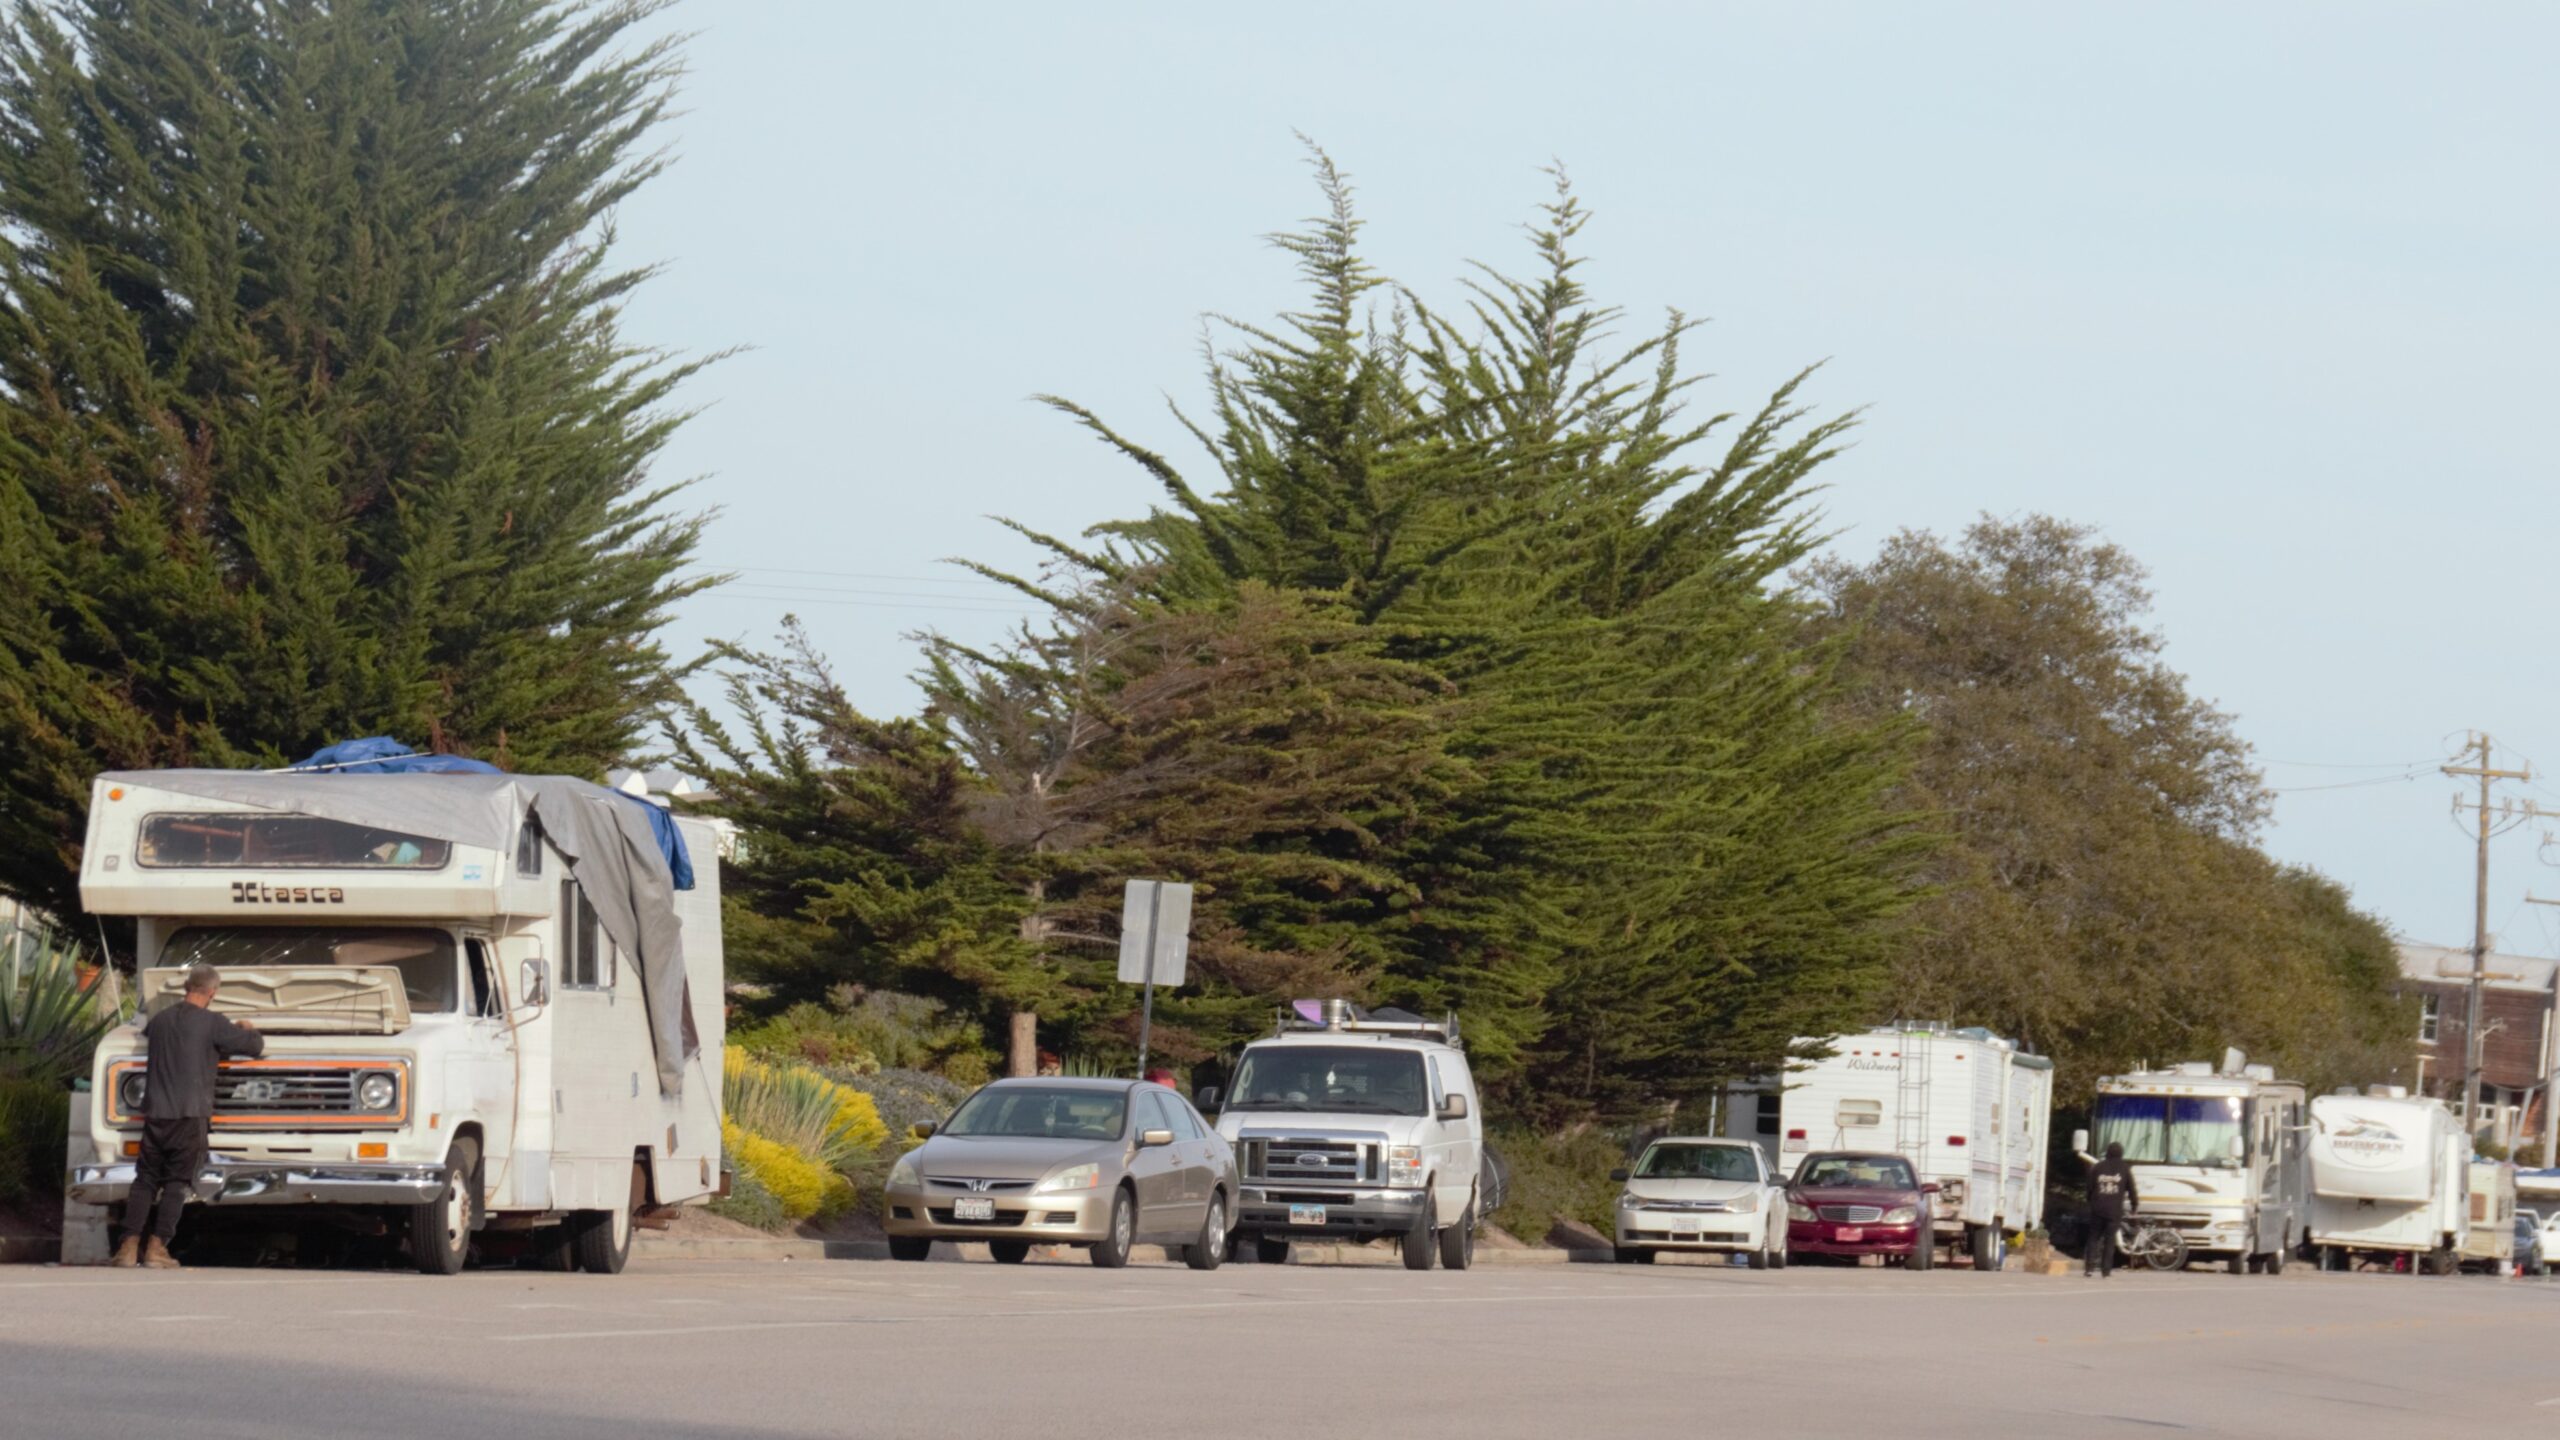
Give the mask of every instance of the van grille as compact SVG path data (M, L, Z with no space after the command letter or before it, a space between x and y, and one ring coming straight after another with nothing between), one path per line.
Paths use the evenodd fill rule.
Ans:
M1349 1185L1376 1185L1384 1182L1378 1144L1334 1139L1273 1137L1254 1137L1243 1140L1243 1176L1249 1182L1278 1184Z
M246 1071L219 1070L215 1082L215 1109L218 1116L269 1116L281 1114L344 1114L356 1111L355 1092L359 1072L351 1069L262 1067Z

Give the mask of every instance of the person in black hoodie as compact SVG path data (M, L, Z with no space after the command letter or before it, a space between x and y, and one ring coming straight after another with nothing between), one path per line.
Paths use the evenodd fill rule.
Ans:
M2126 1216L2139 1210L2132 1166L2124 1159L2121 1143L2108 1143L2104 1159L2093 1165L2089 1177L2088 1200L2089 1237L2084 1252L2084 1276L2111 1276L2116 1254L2117 1227Z
M218 970L200 965L188 971L183 1002L155 1014L142 1030L147 1049L143 1131L133 1183L127 1197L123 1237L111 1264L175 1269L179 1263L168 1250L190 1190L209 1157L209 1124L214 1108L214 1081L222 1059L263 1055L263 1039L249 1023L232 1021L210 1009L220 983Z

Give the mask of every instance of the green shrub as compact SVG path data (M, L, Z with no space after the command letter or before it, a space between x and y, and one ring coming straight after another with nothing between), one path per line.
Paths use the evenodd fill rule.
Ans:
M840 986L830 991L825 1006L803 1001L767 1019L738 1026L730 1039L761 1057L794 1059L856 1074L883 1069L940 1070L972 1086L990 1076L995 1058L974 1022L952 1014L940 1002L904 993Z
M0 1081L15 1080L65 1087L74 1079L87 1074L96 1042L119 1018L98 993L106 972L97 970L85 978L80 973L84 951L47 930L29 939L12 939L5 967L0 967Z
M0 1205L16 1206L58 1194L62 1186L68 1123L69 1092L57 1084L19 1079L0 1079Z
M1580 1129L1557 1136L1515 1130L1490 1137L1509 1170L1509 1191L1504 1206L1491 1217L1495 1225L1532 1244L1542 1241L1559 1217L1579 1220L1608 1235L1613 1230L1615 1198L1621 1187L1609 1179L1610 1172L1627 1164L1625 1137L1597 1129Z
M912 1129L918 1124L942 1122L976 1086L962 1083L949 1075L902 1068L861 1075L830 1072L832 1078L871 1097L895 1149L910 1146Z
M826 1170L841 1170L863 1161L885 1141L888 1132L870 1096L803 1064L760 1060L733 1046L724 1057L724 1106L728 1119L743 1130L798 1151Z
M788 1229L793 1222L784 1212L780 1202L750 1168L733 1155L727 1158L732 1174L730 1195L709 1201L710 1212L769 1233L775 1233Z

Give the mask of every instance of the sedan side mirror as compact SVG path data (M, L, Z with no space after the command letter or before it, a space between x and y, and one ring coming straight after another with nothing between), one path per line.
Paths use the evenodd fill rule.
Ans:
M918 1122L910 1127L910 1134L912 1138L918 1141L929 1139L936 1131L936 1125L932 1122Z
M1438 1118L1444 1121L1455 1121L1467 1118L1470 1113L1468 1099L1464 1095L1452 1093L1444 1097L1440 1105Z
M1932 1195L1941 1193L1942 1188L1940 1184L1933 1182L1927 1182L1920 1186L1921 1193L1925 1195Z
M1217 1111L1222 1094L1220 1087L1212 1085L1199 1088L1194 1094L1194 1102L1195 1108L1205 1113Z
M548 1002L547 964L541 959L528 959L522 962L520 977L521 1005L528 1007L540 1007Z
M1166 1129L1143 1130L1138 1137L1139 1148L1151 1148L1169 1146L1174 1143L1174 1132Z
M1613 1183L1626 1183L1630 1178L1630 1171L1624 1167L1611 1170L1609 1177Z

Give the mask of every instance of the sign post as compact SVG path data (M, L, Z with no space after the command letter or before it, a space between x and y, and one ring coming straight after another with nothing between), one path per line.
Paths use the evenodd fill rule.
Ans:
M1179 987L1187 972L1188 932L1193 900L1193 887L1186 883L1133 879L1125 883L1118 971L1118 980L1144 986L1138 1064L1141 1077L1145 1072L1151 1041L1153 990L1158 983Z

